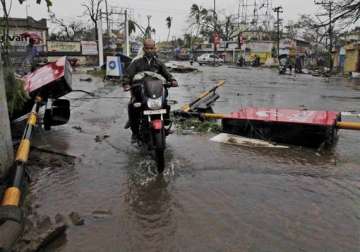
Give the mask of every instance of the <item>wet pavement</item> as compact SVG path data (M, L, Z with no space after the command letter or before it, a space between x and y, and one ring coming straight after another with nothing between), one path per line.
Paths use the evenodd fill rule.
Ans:
M72 116L68 125L53 128L49 133L38 129L35 139L35 148L31 158L39 160L40 168L33 165L33 181L30 187L30 196L38 214L53 217L58 213L65 215L78 211L86 224L68 228L65 239L53 245L51 251L290 251L360 251L360 159L359 152L360 132L340 131L338 144L330 152L296 147L285 149L255 148L227 145L208 141L215 134L173 135L167 138L166 165L165 175L161 178L153 174L154 164L146 154L130 143L130 132L122 128L127 120L127 108L128 94L114 84L105 85L98 78L91 82L78 82L84 75L74 75L74 88L94 92L100 99L77 93L69 95L72 100ZM170 98L178 101L176 108L196 95L212 87L217 80L226 79L225 87L219 89L220 98L215 107L215 112L230 112L245 106L296 108L343 111L360 110L360 83L339 78L327 79L305 75L279 76L274 69L238 69L225 66L215 67L198 67L202 71L185 74L175 74L181 88L171 90ZM62 156L54 154L52 159L41 150L50 150L73 157L73 162L62 162Z

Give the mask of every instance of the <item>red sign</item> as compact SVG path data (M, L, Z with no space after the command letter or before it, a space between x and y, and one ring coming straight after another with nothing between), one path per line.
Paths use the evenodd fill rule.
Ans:
M216 32L214 32L213 35L213 43L216 44L220 44L220 39L221 39L219 34Z
M339 113L332 111L321 111L299 110L288 109L266 108L258 108L248 107L242 109L238 112L231 113L230 118L241 120L252 120L265 121L275 123L283 123L306 124L315 125L332 126L336 123Z
M238 47L241 48L241 47L244 43L244 36L243 38L242 33L239 33L238 38Z
M71 91L71 68L65 57L63 57L54 62L50 63L23 77L25 83L24 88L30 95L33 93L41 93L42 90L48 97L57 98Z

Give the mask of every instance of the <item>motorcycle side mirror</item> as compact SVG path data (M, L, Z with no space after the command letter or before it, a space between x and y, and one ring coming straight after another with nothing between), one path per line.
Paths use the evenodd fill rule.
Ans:
M138 102L136 102L133 104L135 108L140 108L142 104Z

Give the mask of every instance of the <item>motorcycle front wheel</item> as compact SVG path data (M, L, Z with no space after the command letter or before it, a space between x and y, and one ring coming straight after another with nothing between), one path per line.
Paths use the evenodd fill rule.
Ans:
M165 164L164 149L159 149L155 150L155 159L157 166L157 170L160 175L164 170L165 166Z
M156 162L158 173L160 174L164 171L165 165L165 160L164 153L166 144L165 141L165 133L163 128L161 131L154 134L154 153L155 157L154 157Z

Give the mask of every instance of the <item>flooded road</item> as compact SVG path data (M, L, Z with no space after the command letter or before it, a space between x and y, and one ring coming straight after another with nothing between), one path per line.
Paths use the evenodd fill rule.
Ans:
M38 214L53 217L58 213L66 215L74 211L79 213L85 221L84 226L71 226L66 232L66 240L53 246L50 251L267 251L360 251L360 159L359 152L360 132L339 131L339 141L333 150L325 152L297 147L286 149L254 148L226 145L208 141L214 134L186 135L173 134L168 139L168 148L166 152L167 166L164 177L160 178L152 173L153 162L135 146L130 144L130 132L123 129L127 116L127 94L117 87L110 85L104 87L100 82L78 83L79 75L74 75L75 88L96 92L102 99L91 99L87 96L72 94L72 118L68 125L54 128L51 132L38 131L36 137L36 148L50 148L55 151L64 152L75 157L67 166L62 164L60 155L43 161L44 154L35 149L31 156L45 163L39 168L33 167L34 179L30 187L30 194ZM175 74L181 88L171 90L170 99L179 100L176 108L196 95L212 87L216 80L226 79L226 85L218 91L221 97L215 107L215 112L230 112L245 106L296 108L343 111L360 110L360 83L335 78L330 80L307 75L279 76L275 70L265 69L237 69L224 66L218 68L200 67L201 73Z

